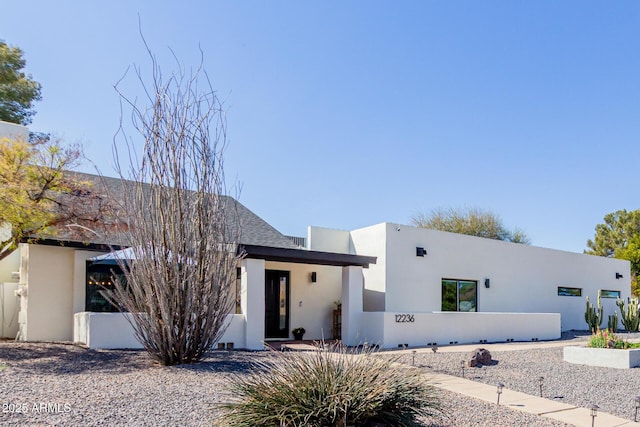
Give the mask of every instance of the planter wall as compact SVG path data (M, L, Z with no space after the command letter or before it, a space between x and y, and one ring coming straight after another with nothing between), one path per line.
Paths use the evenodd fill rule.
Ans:
M636 367L640 367L640 349L610 349L569 346L564 347L563 357L565 361L571 363L602 367L606 367L622 369L627 369Z

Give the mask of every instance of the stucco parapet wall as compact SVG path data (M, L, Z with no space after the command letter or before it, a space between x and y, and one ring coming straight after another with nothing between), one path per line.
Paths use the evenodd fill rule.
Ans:
M635 368L640 367L640 349L615 349L595 348L572 346L568 346L563 349L563 358L566 362L591 366L606 367L621 369Z
M396 348L400 345L423 346L435 343L439 345L452 344L516 341L539 341L559 339L561 335L561 317L559 313L546 313L456 312L404 313L374 312L363 312L359 337L360 341L379 345L384 348Z
M92 349L142 349L143 347L136 338L134 331L129 321L131 313L103 313L81 312L74 315L74 333L73 338L74 342L85 345ZM219 342L227 344L233 344L233 348L245 348L245 335L246 322L245 315L231 314L227 316L228 327Z

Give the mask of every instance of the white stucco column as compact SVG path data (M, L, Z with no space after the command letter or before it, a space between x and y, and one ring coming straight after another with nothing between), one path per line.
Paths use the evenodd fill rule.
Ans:
M241 287L241 308L246 320L246 348L252 350L260 350L264 349L265 326L265 261L258 259L244 259L242 262Z
M342 339L343 343L350 346L354 346L359 344L359 340L360 320L362 316L363 308L363 276L362 267L358 266L349 266L342 269Z

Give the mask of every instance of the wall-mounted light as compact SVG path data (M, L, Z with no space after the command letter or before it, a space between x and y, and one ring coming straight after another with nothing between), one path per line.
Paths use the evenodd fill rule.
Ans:
M427 251L422 247L416 247L416 256L421 257L425 257L423 256L427 255Z
M485 278L484 282L485 288L490 288L490 280L489 278Z
M617 272L616 271L615 277L616 279L620 279L623 278L623 275Z
M311 272L310 277L310 279L312 283L316 283L317 281L317 273L315 272Z

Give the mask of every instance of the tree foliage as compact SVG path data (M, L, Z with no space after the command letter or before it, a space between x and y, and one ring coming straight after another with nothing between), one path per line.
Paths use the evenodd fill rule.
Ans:
M222 106L208 84L205 92L198 88L200 69L187 75L182 71L171 75L165 80L153 54L149 53L153 67L153 80L146 85L138 70L138 77L148 98L149 108L140 108L121 93L121 100L131 108L133 125L144 146L139 162L133 154L135 150L132 140L123 132L125 151L130 154L124 161L129 171L123 170L118 160L118 169L123 185L119 210L126 228L118 230L124 244L130 247L131 261L119 258L118 262L124 273L125 283L114 277L117 285L111 300L131 315L130 322L138 339L150 355L164 365L190 363L199 360L222 335L226 327L226 318L235 303L231 293L239 258L236 245L238 228L234 222L235 203L225 195L225 182L223 170L223 153L226 142L226 128Z
M490 211L473 208L458 209L452 208L439 208L432 210L429 214L419 213L412 217L412 223L418 227L426 228L493 239L525 244L530 244L530 240L523 231L517 228L510 230L505 227L500 217L496 214Z
M80 179L68 170L78 165L82 153L79 145L65 145L57 138L41 137L31 141L8 138L0 138L0 224L3 228L0 238L0 259L4 258L16 249L20 242L41 237L54 236L63 233L66 239L85 240L87 227L93 227L99 223L104 211L104 205L101 197L93 193L91 183Z
M23 72L26 63L21 48L8 46L4 41L0 40L0 120L25 125L31 123L32 117L35 113L32 108L33 102L41 100L41 85L32 79L31 75L28 75Z
M588 254L623 259L630 261L631 267L631 276L632 293L637 296L640 296L640 287L637 280L640 269L640 210L628 211L624 209L604 215L604 223L596 225L594 239L587 240L587 248L584 252Z

